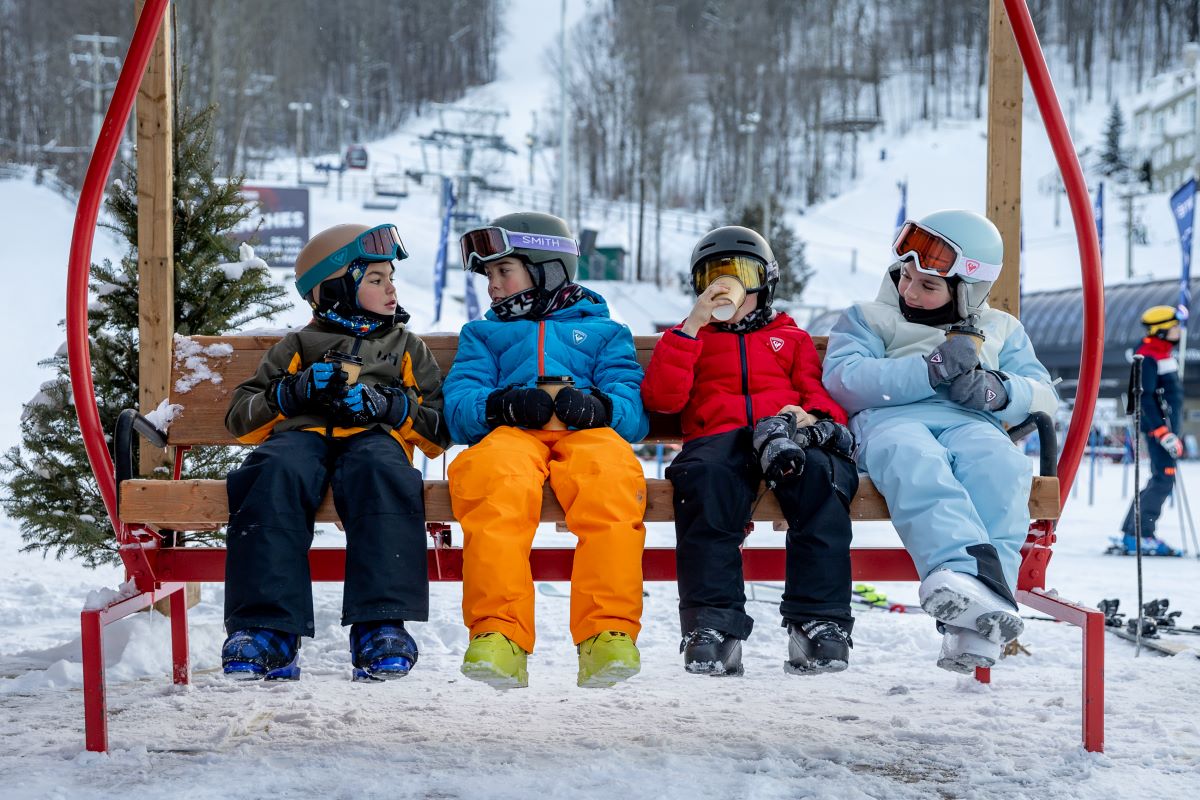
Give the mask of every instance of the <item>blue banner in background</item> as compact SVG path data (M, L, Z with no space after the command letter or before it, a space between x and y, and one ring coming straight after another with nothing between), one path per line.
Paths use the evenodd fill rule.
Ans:
M475 273L464 269L464 275L465 287L464 291L465 309L467 321L479 319L481 315L479 303L473 285L473 277Z
M440 321L442 300L446 279L447 255L448 238L452 213L456 203L452 182L449 178L443 177L443 194L442 198L443 218L440 233L439 244L434 266L433 285L435 296L434 323Z
M1178 226L1182 256L1182 266L1180 284L1180 294L1178 307L1185 320L1190 308L1190 269L1193 237L1196 184L1195 178L1190 178L1170 197L1170 205Z
M1097 191L1096 198L1094 204L1094 213L1100 252L1101 256L1101 262L1103 262L1104 242L1104 183L1100 182Z
M907 180L897 182L897 186L900 192L900 204L895 224L895 230L897 233L907 218Z

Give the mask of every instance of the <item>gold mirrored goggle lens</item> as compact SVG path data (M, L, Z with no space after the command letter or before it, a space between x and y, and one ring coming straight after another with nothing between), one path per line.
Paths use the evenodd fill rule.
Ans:
M694 288L698 294L704 291L716 279L725 276L736 278L749 291L760 288L766 283L766 266L760 261L748 256L718 256L704 262L696 269L694 277Z

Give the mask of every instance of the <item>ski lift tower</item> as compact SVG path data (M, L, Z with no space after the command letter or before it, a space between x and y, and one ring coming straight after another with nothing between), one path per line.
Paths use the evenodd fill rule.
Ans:
M506 157L518 153L497 131L499 120L508 116L507 111L440 104L433 107L438 113L439 126L429 133L418 137L422 151L423 171L407 173L417 179L427 176L447 177L455 181L455 195L458 208L453 217L453 233L457 236L480 221L479 192L507 193L513 191L512 186L489 180L504 169ZM458 153L458 168L452 171L443 170L443 152ZM437 153L437 169L430 168L430 150Z

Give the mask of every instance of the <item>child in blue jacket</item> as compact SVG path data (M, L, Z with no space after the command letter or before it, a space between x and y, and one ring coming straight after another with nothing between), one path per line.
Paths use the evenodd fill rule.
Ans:
M579 248L564 221L548 214L525 212L501 216L488 227L467 232L461 239L464 268L487 275L491 308L484 319L468 323L461 331L456 358L444 386L447 421L454 441L472 445L451 463L448 474L453 511L464 531L463 612L471 637L461 672L500 689L527 686L527 656L534 648L534 591L528 555L540 517L544 482L548 479L578 540L572 571L571 631L578 648L580 686L610 686L639 672L640 658L635 642L641 626L645 496L645 475L629 444L645 437L649 426L639 391L643 374L629 329L611 319L602 297L574 283Z
M1018 424L1032 411L1054 412L1058 401L1045 368L1038 362L1025 330L1016 318L984 302L1003 262L1003 242L995 226L982 215L963 210L940 211L903 225L892 248L898 261L890 267L875 301L853 305L841 316L830 334L823 379L832 396L851 414L850 426L860 444L857 459L886 499L894 525L922 577L920 597L923 608L938 621L944 639L937 666L964 674L994 664L1003 645L1023 630L1014 596L1023 543L1029 526L1028 497L1032 479L1032 463L1006 435L1004 425ZM946 336L950 325L970 320L983 336Z

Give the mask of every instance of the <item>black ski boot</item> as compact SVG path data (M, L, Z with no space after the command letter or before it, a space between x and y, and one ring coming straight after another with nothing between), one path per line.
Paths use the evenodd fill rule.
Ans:
M741 659L742 654L741 639L723 633L712 628L700 628L688 633L681 642L680 652L684 654L685 670L690 673L717 676L742 676L744 671Z
M850 634L835 622L824 620L811 620L800 624L788 622L789 644L789 657L784 666L784 672L791 674L803 675L842 671L848 668L849 649L853 646Z

